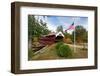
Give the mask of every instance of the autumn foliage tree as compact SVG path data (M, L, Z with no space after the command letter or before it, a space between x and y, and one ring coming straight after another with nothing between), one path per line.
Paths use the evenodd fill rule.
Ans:
M75 32L75 41L78 43L87 43L88 39L87 41L88 37L87 39L88 35L88 32L83 26L79 25L75 27L75 31L74 31L73 30L72 37L72 41L74 41L74 32Z

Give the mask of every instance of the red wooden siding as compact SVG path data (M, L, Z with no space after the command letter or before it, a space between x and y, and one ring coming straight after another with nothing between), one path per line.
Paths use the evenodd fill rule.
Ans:
M45 45L50 45L54 43L55 41L56 36L54 35L47 35L49 36L41 37L39 40L40 44Z

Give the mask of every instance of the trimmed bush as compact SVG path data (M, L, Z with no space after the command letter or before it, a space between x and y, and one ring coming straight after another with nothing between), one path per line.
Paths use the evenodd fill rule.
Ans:
M56 45L56 46L57 51L62 44L63 46L63 42L58 42Z
M72 55L72 51L68 45L63 45L65 44L61 45L57 51L58 56L63 57L71 57Z

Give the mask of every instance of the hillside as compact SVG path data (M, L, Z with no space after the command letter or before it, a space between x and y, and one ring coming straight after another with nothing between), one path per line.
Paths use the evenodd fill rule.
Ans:
M60 57L57 55L55 45L56 47L56 43L54 44L45 46L45 47L40 50L36 52L35 53L33 57L32 56L32 60L44 60L57 59L68 59L64 57ZM81 50L78 48L76 48L76 52L73 51L73 53L71 58L69 59L76 58L87 58L87 50L82 50L81 48ZM71 46L69 47L73 50L73 47Z

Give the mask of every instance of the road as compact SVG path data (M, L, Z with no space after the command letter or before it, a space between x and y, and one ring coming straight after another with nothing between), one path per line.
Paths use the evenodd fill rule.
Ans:
M83 45L78 45L66 44L70 46L70 47L81 48L87 48L89 47L85 45L81 46Z

